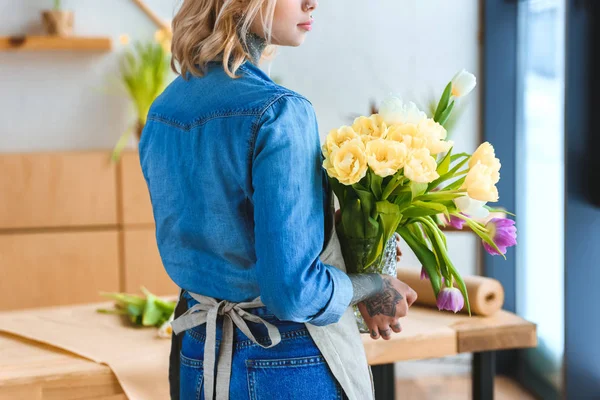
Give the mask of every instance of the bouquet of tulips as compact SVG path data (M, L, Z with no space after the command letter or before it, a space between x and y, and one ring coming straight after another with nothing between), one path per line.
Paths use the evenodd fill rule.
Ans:
M331 186L340 203L341 217L336 227L348 271L356 273L379 272L385 263L384 251L395 232L399 233L422 264L422 279L429 279L437 300L438 308L456 312L466 305L470 314L470 307L465 284L449 256L446 238L440 227L449 223L460 230L465 223L480 237L486 250L492 254L504 255L508 246L516 245L516 229L511 219L492 219L485 225L479 221L494 210L485 203L499 201L497 185L501 165L489 143L483 143L473 154L453 153L453 142L445 140L448 135L444 126L451 113L457 100L472 91L476 84L476 77L463 70L446 86L433 116L429 117L412 102L405 103L398 97L392 95L385 99L376 114L355 118L353 125L330 130L322 147L323 165L327 172ZM360 323L360 314L355 312Z

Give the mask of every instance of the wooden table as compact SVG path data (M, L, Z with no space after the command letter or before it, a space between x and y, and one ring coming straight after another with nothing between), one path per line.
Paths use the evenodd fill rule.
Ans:
M471 317L446 313L420 307L412 307L408 316L402 320L403 331L389 340L373 340L366 333L362 336L369 362L372 366L376 388L377 399L392 399L394 395L394 362L399 361L442 357L463 353L474 353L473 384L475 399L493 399L494 355L495 350L532 347L536 346L536 326L511 313L502 311L491 317ZM125 396L115 376L109 367L52 347L0 332L0 400L15 399L39 400L46 399L95 399L126 400ZM170 346L169 340L165 340L165 346ZM108 318L102 314L97 318Z
M535 347L537 344L536 325L512 313L501 311L490 317L472 317L462 314L443 313L433 309L412 306L407 317L402 320L402 333L393 335L392 339L385 341L383 339L373 340L366 334L362 335L369 363L372 367L377 399L394 399L394 361L412 360L445 357L463 353L473 353L472 386L474 400L493 399L493 394L495 371L495 351L500 350Z

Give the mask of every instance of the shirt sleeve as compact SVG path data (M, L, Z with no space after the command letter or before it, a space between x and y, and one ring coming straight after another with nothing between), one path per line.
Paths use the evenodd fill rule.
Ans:
M254 208L256 271L262 301L279 319L300 322L308 322L314 325L325 325L337 322L350 304L353 293L351 281L347 274L333 266L324 263L318 258L324 244L324 211L321 157L317 121L312 105L306 99L291 95L283 95L267 108L260 118L256 130L252 163L252 200Z

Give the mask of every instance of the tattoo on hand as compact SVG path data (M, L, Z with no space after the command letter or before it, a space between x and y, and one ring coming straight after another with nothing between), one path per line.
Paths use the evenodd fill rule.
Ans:
M384 279L384 287L383 291L365 301L364 302L366 306L368 314L372 317L379 314L382 314L386 316L395 317L396 305L404 298L392 285L387 279Z

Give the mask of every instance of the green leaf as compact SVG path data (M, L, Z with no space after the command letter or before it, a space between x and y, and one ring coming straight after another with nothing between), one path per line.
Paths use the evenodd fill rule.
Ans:
M384 186L383 191L381 197L382 200L386 200L391 194L396 189L401 186L404 179L403 175L404 169L402 168L388 180L386 178L387 183Z
M447 109L449 100L451 95L452 87L452 82L449 82L445 88L445 89L439 102L434 115L434 120L442 125L439 121L445 110Z
M128 304L126 308L127 311L129 315L134 316L139 316L143 314L144 307L141 307L137 305L133 304Z
M459 153L451 156L451 162L455 162L457 160L461 158L466 157L470 158L471 156L471 154L463 152L464 153Z
M368 219L375 219L377 216L376 200L374 196L371 192L364 190L360 190L356 189L355 192L359 198L361 202L362 215L364 230L364 236L369 237L376 236L378 231L378 226L372 224Z
M493 208L489 206L485 205L484 204L484 208L488 209L491 212L504 213L511 216L516 217L516 214L511 213L504 209L500 208Z
M361 205L362 209L365 213L365 218L369 216L376 217L376 210L375 203L376 205L376 200L374 196L370 191L358 189L354 189L356 194L361 201Z
M440 270L445 279L448 280L449 276L448 269L446 263L444 255L446 251L446 244L445 242L441 244L436 239L435 235L427 225L422 225L426 232L432 232L425 235L428 237L439 265L440 266Z
M143 287L140 289L146 294L147 298L146 304L144 308L142 320L142 325L147 326L155 326L161 318L163 313L161 309L157 306L156 302L157 298L145 288Z
M358 182L351 185L353 189L355 189L357 191L368 191L367 187L363 186L360 182Z
M411 204L413 204L413 206L422 208L427 209L435 210L439 213L445 213L447 212L447 208L443 205L437 203L431 202L415 201Z
M397 231L411 249L426 270L430 278L430 282L436 298L438 295L441 288L441 281L437 265L436 258L432 251L428 249L426 245L408 229L405 227L401 227Z
M447 245L446 235L443 233L439 227L439 224L438 224L434 221L432 217L427 217L423 218L426 219L430 224L429 226L436 230L434 234L441 238L444 247L447 251L448 246ZM449 220L450 218L449 214L446 214L447 219Z
M451 156L452 148L451 148L438 165L436 172L441 176L447 173L449 169L451 161Z
M431 201L444 201L451 200L462 197L466 194L462 193L445 193L445 189L437 192L430 192L420 196L414 200Z
M155 301L156 305L166 314L171 315L174 311L176 306L176 302L170 301L165 301L157 297Z
M390 196L399 195L406 193L412 194L411 193L411 189L410 185L401 185L397 187L390 193Z
M380 201L376 203L377 212L379 215L380 220L383 227L383 243L387 243L387 242L391 235L396 229L402 218L398 205L391 203L387 201Z
M347 236L357 238L364 238L364 219L360 199L356 198L350 198L348 193L348 198L341 217L343 229Z
M346 188L347 186L340 183L336 178L329 177L326 179L329 179L329 183L334 193L338 199L341 209L343 207L341 206L345 204Z
M443 191L444 190L449 190L447 191L453 190L457 190L461 188L466 178L466 176L464 176L460 178L444 187ZM464 194L460 195L463 196L464 196Z
M454 165L448 172L432 182L428 185L427 191L431 191L432 190L447 180L452 179L458 171L464 164L468 162L469 158L467 158Z
M377 200L381 199L382 193L383 192L382 188L383 178L373 173L371 177L371 190L375 196Z
M455 103L453 100L448 107L444 110L437 121L440 125L444 126L448 119L454 107Z
M432 209L426 209L418 207L414 207L412 206L402 211L402 213L404 217L409 218L413 218L429 216L438 214L440 212Z
M427 191L428 187L428 183L423 183L411 182L410 185L413 200L414 199L423 194Z
M399 208L400 212L407 208L411 205L412 199L412 193L410 192L400 193L395 199L394 202Z

